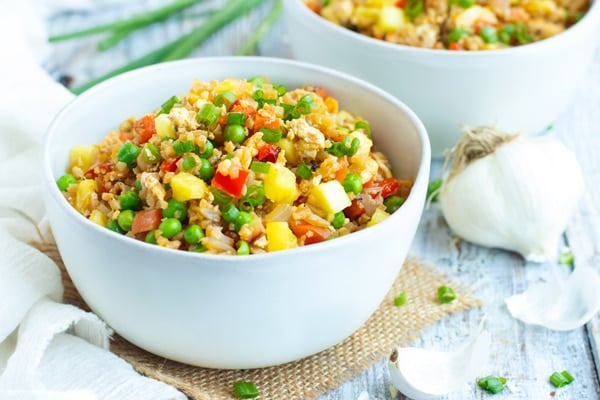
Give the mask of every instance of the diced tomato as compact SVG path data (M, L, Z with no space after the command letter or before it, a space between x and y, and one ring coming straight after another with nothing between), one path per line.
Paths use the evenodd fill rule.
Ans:
M294 234L299 238L304 236L304 244L306 245L321 242L327 239L331 234L331 233L328 229L323 227L319 227L306 223L301 223L297 224L292 224L290 227Z
M256 158L258 161L267 162L276 162L278 155L281 150L279 147L271 143L267 143L260 147Z
M351 220L355 220L363 214L367 212L366 211L360 200L358 198L354 198L356 199L353 199L350 206L346 207L343 211L346 217L347 217Z
M214 176L212 180L212 186L216 188L221 190L231 196L237 198L241 197L242 191L248 175L250 171L246 170L239 170L237 178L233 178L228 175L224 175L217 171Z
M449 44L448 49L451 50L461 50L463 49L462 45L456 42L453 42Z
M146 209L136 213L132 223L131 233L135 234L143 232L147 232L157 228L160 224L162 217L162 209Z
M136 121L134 125L135 131L137 132L139 139L139 143L147 143L150 139L156 132L154 116L150 114L148 114Z
M259 112L256 116L254 120L253 131L255 133L259 131L263 127L271 129L280 129L280 120L275 116L270 114Z
M175 172L177 169L177 161L181 158L179 157L170 160L168 159L163 160L159 167L162 172Z

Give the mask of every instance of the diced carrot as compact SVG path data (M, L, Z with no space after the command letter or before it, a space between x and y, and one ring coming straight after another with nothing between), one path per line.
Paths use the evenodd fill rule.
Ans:
M460 44L456 42L453 42L449 44L448 47L449 50L463 50L463 46Z
M154 121L155 117L151 114L147 114L135 122L134 127L137 134L139 138L139 143L145 143L149 141L152 136L156 133L155 123Z
M404 9L406 6L406 0L400 0L396 1L396 7Z
M343 183L344 180L347 174L347 166L343 166L342 168L338 169L335 173L335 179L341 183Z
M314 91L317 95L324 99L327 97L327 92L325 88L321 87L316 87Z
M520 7L511 7L508 19L509 22L516 22L520 21L525 22L529 20L530 16L524 8Z
M280 120L276 116L269 113L259 111L256 115L254 119L254 123L253 130L254 133L258 132L263 127L271 129L280 129Z
M317 14L320 14L321 7L317 2L313 1L308 1L307 0L306 5L309 9Z
M244 102L245 103L243 103L238 100L237 99L232 105L229 111L230 112L241 112L246 113L247 116L250 117L257 113L257 110L251 105Z
M331 233L328 229L323 227L319 227L306 223L301 223L297 224L292 224L290 227L294 234L299 238L304 237L304 244L306 245L321 242L327 239L331 234Z
M157 228L160 224L162 217L162 209L147 209L137 212L133 220L131 231L134 234L150 231Z
M339 106L338 101L334 98L329 96L324 99L324 102L328 110L328 112L333 113L337 113L339 109Z
M129 131L130 132L120 131L119 134L119 138L121 142L125 142L130 141L133 139L133 132Z

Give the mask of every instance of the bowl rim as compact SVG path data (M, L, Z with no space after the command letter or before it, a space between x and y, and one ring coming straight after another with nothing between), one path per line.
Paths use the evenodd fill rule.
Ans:
M572 37L579 34L586 28L599 30L598 26L594 27L594 22L600 26L600 0L593 0L588 11L580 21L563 31L546 39L519 46L486 51L453 50L425 48L394 43L376 39L335 24L327 20L311 10L305 5L304 0L286 0L289 6L293 7L295 12L301 13L294 18L305 18L309 21L322 27L332 33L344 36L352 40L357 40L365 45L370 45L374 47L401 53L405 52L436 57L484 58L491 57L505 57L510 54L526 54L532 50L542 50L557 43L565 42L569 43Z
M135 79L136 76L155 72L165 68L176 68L188 64L206 64L229 65L233 63L242 63L277 64L283 66L292 66L339 78L374 93L401 110L414 126L421 145L420 159L413 187L427 187L429 179L429 166L431 159L431 152L428 134L424 125L415 112L399 99L371 83L342 72L315 64L289 59L258 56L217 56L213 57L200 57L155 64L130 71L111 78L96 85L79 95L62 107L49 124L44 135L41 146L43 175L42 185L46 187L44 191L68 217L74 219L96 233L115 240L123 240L129 245L142 251L173 255L177 254L181 257L190 257L195 260L216 261L225 261L231 265L239 263L258 262L283 255L295 256L298 252L307 253L319 253L333 250L359 240L371 231L391 224L409 209L419 209L418 205L401 208L376 225L332 240L280 251L253 254L248 257L238 257L231 255L198 253L166 248L145 242L119 234L94 223L75 210L64 198L57 185L52 170L52 163L50 152L54 138L57 134L57 127L69 115L70 109L80 102L109 90L115 85L125 81ZM409 195L404 204L411 205L420 200L416 195Z

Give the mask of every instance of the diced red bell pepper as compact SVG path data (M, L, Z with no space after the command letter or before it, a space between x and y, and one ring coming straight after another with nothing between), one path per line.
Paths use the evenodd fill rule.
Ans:
M96 164L89 168L84 174L86 178L90 179L94 179L100 175L105 175L109 172L114 169L114 164L111 162L104 162L106 163L102 163Z
M161 209L146 209L136 213L132 223L131 233L135 234L150 231L159 227L163 215Z
M343 211L346 217L347 217L351 220L355 220L362 215L366 213L366 211L360 200L356 198L351 201L351 205L345 208Z
M396 179L392 178L387 178L385 179L379 183L379 186L381 186L381 197L386 198L390 196L395 194L398 190L400 185L399 184L399 183Z
M161 162L159 169L163 172L175 172L177 169L177 161L181 158L179 157L178 157L174 159L166 159Z
M256 158L258 161L267 162L276 162L279 153L281 149L274 144L270 143L266 143L266 144L260 147Z
M212 180L212 186L226 193L231 196L236 198L240 198L242 194L243 188L247 178L249 171L247 170L239 170L237 178L233 178L228 175L224 175L217 171L214 176Z
M148 142L152 136L156 133L155 123L155 119L153 115L147 114L135 122L134 127L138 135L139 143L142 144Z
M301 223L297 224L292 224L290 227L294 234L299 238L304 236L304 244L306 245L321 242L327 239L331 234L331 233L328 229L323 227L319 227L306 223Z

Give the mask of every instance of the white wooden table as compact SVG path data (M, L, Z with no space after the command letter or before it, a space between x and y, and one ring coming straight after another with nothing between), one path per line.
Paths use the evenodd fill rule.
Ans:
M509 315L504 304L505 299L554 274L565 277L570 273L570 267L563 265L525 263L519 256L507 252L488 249L462 242L457 244L447 226L439 209L435 205L425 211L411 250L412 254L428 261L440 271L473 288L475 296L483 300L483 307L445 319L424 332L414 346L447 350L464 341L485 313L492 336L492 356L487 373L507 377L510 388L492 398L497 399L600 399L599 369L600 361L596 354L600 332L600 317L583 327L569 332L554 332L543 328L523 325ZM554 124L554 128L549 134L558 138L575 151L585 175L586 193L565 234L565 240L574 252L576 263L587 264L600 269L600 145L600 50L595 63L590 69L573 102ZM195 23L195 18L191 17L161 26L157 26L142 34L137 34L107 53L97 53L95 49L96 37L53 45L53 56L45 66L53 76L69 75L81 83L173 39ZM372 399L405 399L401 394L392 398L386 365L382 362L367 370L359 377L322 396L319 400L356 399L365 389ZM118 9L105 9L92 13L71 13L54 16L48 22L50 32L61 32L117 18L124 15L165 3L160 0L146 0ZM226 55L233 54L267 9L263 7L251 15L222 30L193 54L193 56ZM259 50L261 55L288 57L292 56L281 39L283 31L280 23ZM575 383L557 390L549 384L548 377L553 371L568 369L575 378ZM473 382L461 392L450 394L447 399L483 399L489 396ZM439 177L440 160L432 162L432 179Z

